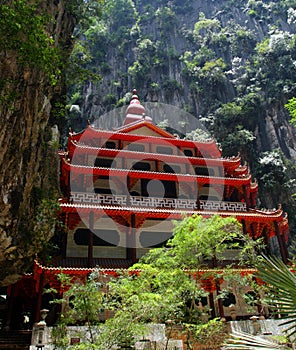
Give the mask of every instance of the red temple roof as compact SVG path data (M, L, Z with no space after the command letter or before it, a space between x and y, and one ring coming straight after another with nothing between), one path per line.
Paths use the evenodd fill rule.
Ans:
M160 180L192 182L197 182L201 184L209 184L238 185L248 185L252 183L252 178L250 174L240 178L224 177L207 176L197 175L168 173L148 171L127 169L110 168L96 167L81 165L75 165L68 162L67 160L63 159L63 168L71 173L71 175L76 174L82 174L95 175L125 177L136 178L149 179L156 178Z
M165 218L169 217L173 219L182 219L184 214L189 215L196 214L205 217L209 217L216 213L224 217L233 216L237 217L239 219L251 219L255 222L268 222L275 221L279 222L284 220L284 214L281 209L265 210L252 209L248 211L235 211L237 212L221 210L222 211L216 211L206 210L170 209L160 208L162 209L155 208L120 206L98 205L94 204L72 203L62 203L60 205L63 212L74 213L88 213L92 211L101 212L111 216L117 213L121 215L129 215L134 214L143 215L147 218Z
M131 151L127 149L110 149L91 146L80 143L81 142L75 143L72 139L69 145L69 156L75 154L75 155L86 154L84 153L105 157L115 157L119 156L125 158L154 160L161 157L161 160L169 162L176 162L180 163L184 162L198 165L211 166L222 166L230 170L235 170L238 176L242 176L248 172L248 167L240 165L241 161L240 157L222 158L202 158L191 156L193 157L182 155L170 155L146 152Z
M217 158L221 157L221 151L218 147L214 139L206 141L195 141L176 138L175 136L171 134L166 132L160 128L151 123L147 123L148 127L152 127L158 131L162 136L141 135L133 134L125 132L121 132L121 130L115 131L109 131L98 129L92 126L89 126L84 130L78 133L69 133L69 143L71 139L72 140L77 142L80 141L91 146L94 146L89 143L91 139L95 139L97 143L99 139L108 140L123 140L133 142L139 142L143 141L147 143L159 144L160 145L162 144L167 145L168 142L177 147L189 147L196 148L200 151L202 155L207 156L213 158ZM138 123L135 127L139 128L143 124ZM169 135L165 137L164 134Z

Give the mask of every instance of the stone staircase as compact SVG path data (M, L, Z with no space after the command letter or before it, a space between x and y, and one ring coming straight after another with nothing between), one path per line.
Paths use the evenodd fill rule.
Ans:
M17 330L8 330L10 331L1 330L0 333L0 349L3 350L8 350L12 349L17 350L29 350L31 342L31 337L32 333L31 331Z

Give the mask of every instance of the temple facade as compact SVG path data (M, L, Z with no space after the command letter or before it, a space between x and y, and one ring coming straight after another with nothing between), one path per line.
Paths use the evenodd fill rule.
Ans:
M61 204L65 225L69 229L63 244L63 252L57 264L63 266L93 267L98 266L105 268L128 267L139 259L149 248L162 245L172 234L172 221L194 213L207 217L216 213L222 216L235 216L242 224L244 232L254 238L263 237L267 247L272 236L276 236L283 261L287 260L286 240L288 229L287 221L281 209L264 211L256 209L256 199L259 186L254 182L247 166L242 166L240 157L223 158L215 141L197 142L181 139L157 127L147 115L135 92L126 111L124 125L114 131L104 131L90 126L78 134L70 133L67 152L61 152L61 186L63 193Z
M258 185L252 178L247 166L242 164L239 156L228 158L222 157L221 150L213 139L201 142L182 139L156 126L146 112L134 90L122 127L115 130L101 130L90 125L80 133L69 132L67 151L60 151L60 180L62 196L60 200L61 215L65 228L60 237L60 253L48 267L36 261L33 273L24 277L21 281L9 289L9 298L11 304L8 314L8 320L15 311L15 300L22 304L22 309L30 308L32 315L32 321L38 321L40 309L48 306L42 295L44 287L58 287L57 274L62 271L83 280L94 267L100 268L107 274L114 275L116 269L128 268L152 247L163 246L172 235L173 221L195 213L205 217L218 214L223 217L234 216L241 222L244 233L255 239L262 237L268 249L272 240L277 242L282 259L286 262L288 257L287 251L288 221L281 208L270 210L260 210L256 208ZM27 289L26 306L20 296ZM210 292L215 294L215 286L209 286ZM211 306L215 314L215 306L212 297ZM221 313L221 308L216 307L216 315Z

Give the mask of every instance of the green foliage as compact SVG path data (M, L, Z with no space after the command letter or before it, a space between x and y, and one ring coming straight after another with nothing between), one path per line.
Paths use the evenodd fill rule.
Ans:
M110 30L113 34L114 40L116 37L116 33L119 29L124 27L131 28L135 23L137 16L137 10L133 1L131 0L110 0L105 2L103 10L103 18L109 25Z
M175 226L173 238L166 244L173 249L175 262L182 268L198 268L205 266L206 262L213 261L214 266L224 259L226 249L241 249L238 255L244 265L254 265L257 255L255 249L257 243L247 236L243 234L239 222L233 217L225 218L215 215L207 219L205 219L195 214L185 218Z
M192 324L188 325L188 326L192 340L207 347L212 347L217 348L220 346L222 346L225 340L228 336L227 327L224 322L219 319L215 318L215 319L210 320L206 323L200 324Z
M76 35L78 36L88 28L92 20L101 16L101 9L103 2L103 0L71 0L66 2L66 8L70 15L73 16L78 24L76 31Z
M124 310L118 310L114 316L106 321L105 324L101 325L96 343L94 349L101 350L105 350L112 349L116 346L120 346L123 348L131 346L138 340L142 338L145 330L144 326L140 323L134 318L135 314L130 314ZM84 349L88 350L89 348Z
M194 34L197 38L199 36L201 31L206 31L211 33L214 31L218 30L220 26L220 22L216 19L208 19L206 18L204 13L202 11L199 15L199 19L197 23L195 23L194 30Z
M60 74L61 59L60 54L57 48L54 44L54 40L48 32L48 28L54 20L41 11L36 2L29 2L22 0L14 0L7 4L1 4L0 7L1 16L0 21L0 50L7 53L14 52L17 54L17 61L25 67L33 68L37 67L45 72L50 79L52 84L56 83L57 78Z
M211 137L210 133L208 131L201 129L196 129L186 134L185 139L187 139L195 141L205 141L210 139Z
M288 180L287 175L287 170L282 152L278 148L270 152L264 152L259 159L259 167L257 171L258 177L262 185L266 189L270 189L275 190L275 188L280 188L283 190L285 184Z
M100 80L99 70L95 68L90 69L90 65L93 61L93 57L90 48L90 42L86 43L82 40L76 40L75 44L71 53L69 60L69 68L67 71L67 77L69 84L74 80L76 84L80 84L87 80L96 81ZM70 68L71 65L71 70Z
M144 83L145 85L145 79L147 78L148 68L148 67L142 64L138 61L135 61L132 66L129 67L128 70L129 75L133 78L133 83L134 81L135 86L143 86Z
M35 215L30 232L30 235L24 238L24 242L28 240L28 244L33 241L37 253L42 250L47 251L47 255L52 249L52 245L49 242L50 238L54 235L55 231L60 224L58 218L58 212L60 211L60 207L55 199L42 199L35 209ZM49 256L47 256L45 260L49 258Z
M163 8L158 8L155 14L157 23L158 23L162 32L162 34L167 34L171 31L176 27L177 21L176 15L172 9L168 7L161 7Z
M163 89L166 95L171 96L173 95L175 91L180 91L182 87L178 81L174 79L165 79L163 82Z
M68 349L69 345L69 335L66 326L70 324L84 324L87 328L87 332L79 331L79 336L82 340L82 344L75 345L74 349L95 349L106 350L119 343L122 339L128 337L127 329L132 329L132 335L134 330L129 319L129 323L124 315L120 318L121 328L117 328L118 324L118 317L107 322L102 326L100 321L102 312L104 312L108 304L104 287L106 288L106 276L95 269L85 282L81 281L73 282L71 278L63 274L59 275L60 281L64 289L68 289L64 294L63 299L58 299L53 302L64 304L63 312L61 314L58 326L53 328L53 340L55 345L62 349ZM124 327L124 322L127 322Z
M111 107L111 108L115 106L117 102L117 99L115 95L113 94L108 94L104 97L103 104L105 106Z
M296 98L295 97L291 98L288 102L288 103L285 104L285 106L289 112L291 116L291 118L290 122L295 125L296 125Z
M150 262L150 257L148 257L137 264L130 269L139 269L138 275L124 276L118 280L110 284L110 295L118 302L114 304L115 309L119 309L129 314L139 322L143 324L151 322L154 323L163 323L168 319L172 320L176 323L186 318L192 320L197 318L197 309L193 310L187 309L185 302L197 299L207 294L200 288L198 283L191 278L186 272L178 268L169 268L169 262L162 261ZM161 256L157 254L157 260L162 260Z
M296 333L296 284L296 280L295 273L290 270L280 259L271 257L272 258L266 258L258 267L258 274L262 280L269 284L270 291L269 306L272 307L274 313L281 314L281 317L285 319L288 318L289 320L281 323L288 326L285 331L289 337Z
M256 138L254 134L250 131L244 128L240 125L237 125L234 130L226 135L221 141L224 156L230 156L236 153L241 155L243 159L252 160L250 156L253 151L252 143Z
M74 283L63 275L61 276L64 286L70 285L69 289L64 295L65 299L70 300L70 307L64 308L62 313L59 327L55 329L56 335L56 344L66 344L69 336L65 332L67 324L79 323L88 325L88 338L83 338L85 343L91 348L106 350L116 345L125 344L131 345L145 333L145 325L151 323L163 323L167 321L171 324L181 324L188 337L188 342L204 342L208 344L220 344L225 336L223 323L215 319L208 322L203 317L210 310L201 306L200 299L208 294L201 286L199 279L191 270L203 267L211 258L216 264L222 260L222 256L228 248L235 249L239 247L241 251L241 258L245 266L250 261L254 262L252 252L250 260L249 252L254 250L256 243L252 245L249 241L241 232L241 227L235 218L222 218L217 216L207 219L194 215L185 219L176 225L173 238L167 243L167 247L151 249L138 263L131 267L129 271L118 271L118 276L110 281L104 280L104 276L95 271L84 284ZM106 309L112 316L105 323L100 323L100 314Z

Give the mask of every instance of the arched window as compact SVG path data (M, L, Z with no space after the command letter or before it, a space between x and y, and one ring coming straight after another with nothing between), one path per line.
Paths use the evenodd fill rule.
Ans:
M236 303L236 299L234 294L230 292L226 292L223 297L222 299L222 303L224 307L227 307L231 305L235 305Z

